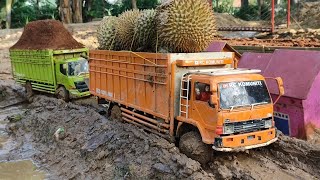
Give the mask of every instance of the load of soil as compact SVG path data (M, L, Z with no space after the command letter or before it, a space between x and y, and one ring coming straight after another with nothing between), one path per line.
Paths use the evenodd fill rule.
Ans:
M21 115L21 121L13 123L15 128L10 131L18 144L31 143L39 152L32 158L49 172L51 179L320 179L320 147L304 141L283 136L275 143L269 146L244 152L232 153L215 153L213 161L202 167L200 163L187 157L173 144L162 138L144 131L132 125L109 119L100 115L93 107L73 103L38 95L28 107L29 111ZM54 134L59 129L63 129L59 135L59 141ZM15 154L24 149L16 149L10 153Z
M62 49L72 49L83 48L84 45L76 41L72 36L69 31L65 28L61 22L54 20L38 20L40 21L29 22L25 27L23 33L20 38L18 42L9 49L30 49L34 50L51 49L57 50Z

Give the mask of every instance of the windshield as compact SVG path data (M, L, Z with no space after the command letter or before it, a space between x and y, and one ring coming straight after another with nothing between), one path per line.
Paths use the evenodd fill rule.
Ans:
M233 82L219 83L220 99L220 107L223 109L228 109L236 107L244 106L248 106L262 104L271 103L271 100L265 83L262 79L258 81L249 81Z
M68 65L68 75L71 76L78 76L82 74L88 73L89 71L88 65L88 61L87 60L82 58L83 59L77 60L79 61L69 62Z

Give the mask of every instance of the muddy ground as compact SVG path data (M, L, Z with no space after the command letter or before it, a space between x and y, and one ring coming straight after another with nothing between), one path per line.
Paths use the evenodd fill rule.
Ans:
M24 89L12 81L10 62L8 56L8 48L16 42L21 34L21 30L0 30L0 114L9 116L5 119L7 137L6 141L11 141L10 148L0 145L0 161L9 161L30 158L38 164L41 170L46 171L48 179L157 179L265 179L320 179L320 146L283 136L275 143L269 146L240 153L216 153L212 162L204 166L180 153L178 148L172 143L155 135L147 133L132 125L118 122L99 114L92 99L66 103L53 97L41 95L36 95L31 102L25 101ZM83 25L69 25L68 28L76 39L91 49L98 47L94 36L97 23ZM62 138L57 140L54 135L59 128L65 131L58 134ZM4 149L9 152L1 154Z
M304 141L281 136L279 141L267 147L257 149L239 153L214 153L214 160L207 165L201 166L199 162L190 159L180 152L174 144L153 134L148 133L132 125L111 120L99 114L97 110L83 101L79 104L77 101L68 103L54 98L42 95L36 95L31 102L24 105L25 110L8 119L7 131L16 144L7 156L5 160L13 160L26 157L25 152L47 173L49 179L168 179L280 179L320 179L320 145L313 145ZM16 91L5 85L4 92L11 97L21 98L21 91ZM64 129L64 133L59 133L59 140L54 135L59 128ZM3 98L2 102L12 101Z

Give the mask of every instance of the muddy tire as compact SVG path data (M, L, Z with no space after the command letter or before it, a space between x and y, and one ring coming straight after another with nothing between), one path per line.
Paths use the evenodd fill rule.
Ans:
M31 82L26 82L25 86L26 94L28 100L34 95L34 91L33 91Z
M69 93L64 86L62 86L58 88L56 92L56 97L59 99L61 99L67 102L70 100L70 96Z
M198 132L192 131L190 132L188 132L182 135L179 142L179 147L180 151L190 158L195 160L199 162L203 165L207 164L208 162L212 160L213 154L213 149L208 145L202 142L202 140L201 136Z
M119 106L118 105L114 105L111 110L110 117L113 121L114 120L120 121L122 122L123 120L122 119L121 110Z

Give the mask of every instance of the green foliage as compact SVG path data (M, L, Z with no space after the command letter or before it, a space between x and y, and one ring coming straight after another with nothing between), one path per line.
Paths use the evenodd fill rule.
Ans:
M235 16L244 20L250 21L257 20L270 20L270 15L271 13L269 8L267 8L271 5L263 4L261 8L261 14L260 14L258 5L250 5L246 7L242 7L234 13Z
M233 0L225 0L221 2L220 2L217 8L215 5L215 1L213 1L214 11L214 12L221 13L226 13L233 14L235 10L235 8L233 6Z
M57 19L58 17L58 11L55 5L50 3L48 0L42 1L42 3L38 7L35 0L30 1L26 2L22 0L22 1L19 0L13 4L12 11L12 28L15 28L22 27L29 22L37 20L50 19Z
M111 4L106 1L100 0L93 0L91 10L88 11L84 10L84 16L85 21L89 21L93 19L94 18L101 18L107 15L112 16L117 16L123 12L132 9L132 7L131 0L123 0L118 2L114 4ZM159 0L137 0L137 5L138 9L154 9L159 4Z

